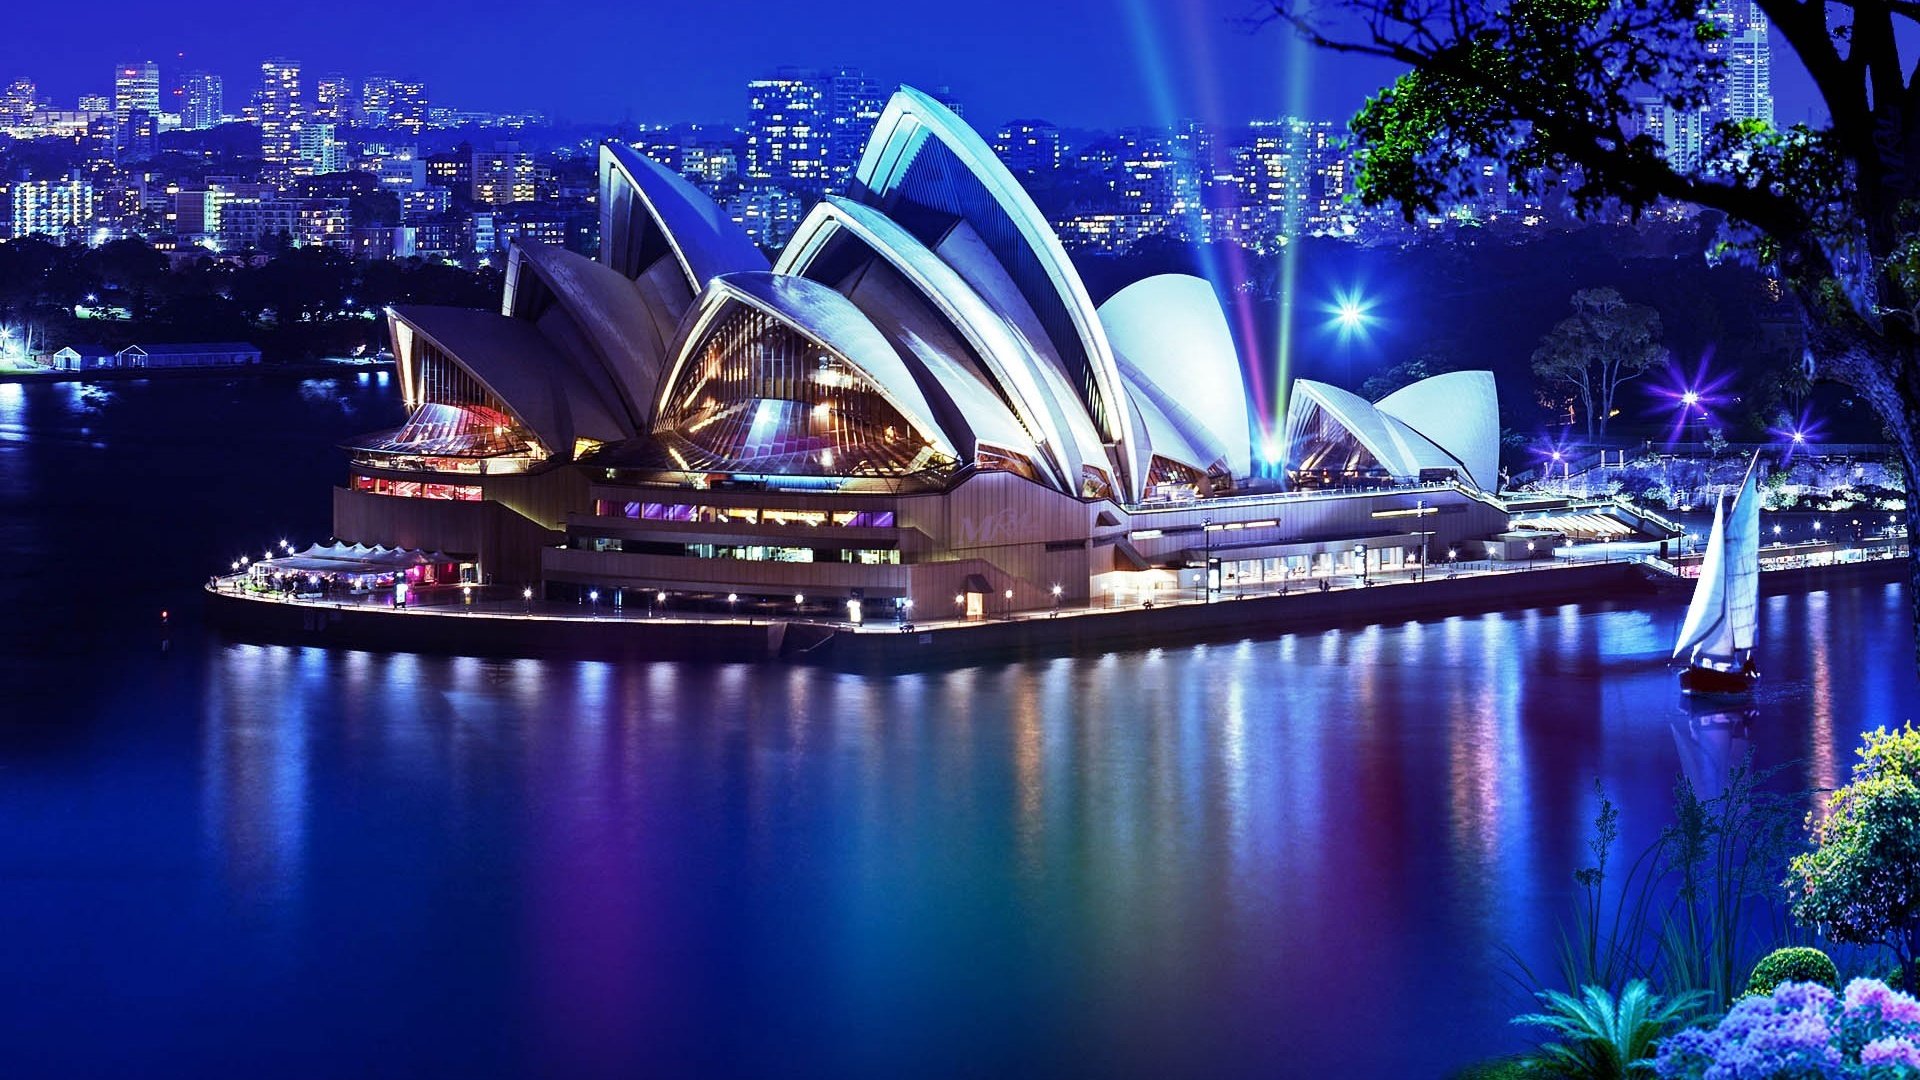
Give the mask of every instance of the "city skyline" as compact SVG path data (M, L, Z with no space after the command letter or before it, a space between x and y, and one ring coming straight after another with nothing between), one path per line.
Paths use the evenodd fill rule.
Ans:
M290 13L263 33L249 15L207 20L191 34L135 11L81 42L52 33L50 13L25 13L23 31L0 43L0 78L33 78L42 95L67 108L82 94L111 93L116 64L152 60L160 65L163 91L179 86L187 72L206 71L225 78L229 108L235 112L258 82L261 61L278 55L297 61L313 76L340 71L355 83L382 72L417 78L431 86L433 99L467 109L543 112L559 120L584 123L736 122L745 109L745 84L781 67L860 67L884 85L949 86L979 124L1035 115L1063 126L1103 128L1164 125L1188 119L1228 124L1287 115L1339 122L1396 73L1390 65L1314 52L1279 25L1256 25L1260 7L1235 0L1205 0L1174 11L1150 10L1137 0L1095 0L1036 12L1020 9L1020 34L940 27L949 41L933 59L921 45L925 35L901 24L899 12L861 1L830 22L796 10L767 9L754 14L770 29L744 49L702 31L703 17L685 12L648 13L644 40L674 39L675 49L649 51L649 64L494 65L468 61L510 44L525 56L560 50L560 28L536 25L495 33L497 23L451 18L406 30L435 9L381 13L403 29L374 43L348 37L336 10ZM1818 101L1792 50L1775 40L1774 89L1781 124L1807 119ZM616 39L633 27L634 13L591 5L591 22ZM985 28L1012 26L1014 6L1004 0L987 0L987 10L1007 9L1005 18L977 20ZM446 48L397 50L383 42L441 40ZM166 42L172 50L154 56L154 41Z

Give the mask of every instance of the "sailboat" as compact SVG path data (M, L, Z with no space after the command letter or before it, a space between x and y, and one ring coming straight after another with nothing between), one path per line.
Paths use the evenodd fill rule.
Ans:
M1756 453L1730 506L1723 497L1716 500L1714 520L1696 586L1672 657L1688 657L1680 678L1682 689L1690 694L1747 694L1759 677L1751 657L1756 641L1758 597L1759 501L1755 484Z

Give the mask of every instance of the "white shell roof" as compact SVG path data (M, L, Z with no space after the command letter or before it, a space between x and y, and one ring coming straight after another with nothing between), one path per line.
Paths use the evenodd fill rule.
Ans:
M722 274L767 270L767 257L711 199L678 174L624 144L609 143L602 146L602 159L620 171L636 191L651 220L664 234L694 294L699 294L709 280Z
M899 225L874 208L831 195L810 213L776 263L775 272L804 275L835 230L845 230L911 282L967 339L1016 411L1012 416L1023 432L1020 444L1009 441L1011 435L978 437L1033 456L1038 467L1050 469L1068 490L1078 490L1078 465L1069 461L1035 365L1036 359L1025 337L1006 322L956 270ZM970 394L976 405L955 400L970 419L976 408L1007 410L1000 398L987 390L985 400ZM972 377L955 369L954 376L972 383Z
M632 430L616 418L614 403L607 402L593 386L531 323L491 312L460 308L418 305L387 309L390 318L430 342L487 388L554 456L570 457L576 436L612 442L629 436ZM412 348L402 348L400 360L408 369L402 373L403 385L418 385Z
M1491 371L1462 371L1442 374L1410 384L1380 400L1374 407L1380 412L1400 421L1460 461L1478 488L1489 492L1498 488L1499 416L1496 384Z
M818 343L866 375L901 415L927 438L937 452L956 457L952 439L933 420L933 411L907 365L884 335L851 300L831 288L803 277L760 272L725 275L712 280L675 348L675 359L669 374L661 380L655 415L660 415L691 352L698 347L714 317L731 302L744 303L769 313Z
M1251 436L1244 379L1238 354L1223 311L1211 283L1192 275L1166 274L1140 280L1119 291L1098 309L1125 378L1130 365L1150 388L1176 405L1178 410L1162 408L1165 419L1180 424L1182 410L1204 430L1198 431L1182 428L1183 441L1219 447L1234 478L1251 475ZM1152 450L1166 455L1156 437Z
M656 320L639 288L613 269L571 251L535 242L522 241L514 244L508 266L502 314L513 314L521 273L535 273L588 336L638 427L646 424L668 344L659 337Z
M1293 445L1310 408L1317 404L1341 423L1394 476L1417 476L1423 469L1452 469L1464 472L1472 483L1489 492L1497 489L1498 411L1490 372L1456 372L1412 384L1375 405L1343 389L1311 380L1296 380L1288 407L1287 440ZM1446 445L1425 434L1430 429L1452 444Z
M928 138L936 139L978 180L1018 230L1021 239L1037 259L1079 337L1113 430L1101 433L1104 439L1119 444L1128 496L1138 498L1146 464L1132 445L1131 412L1125 405L1125 391L1100 317L1051 225L1011 173L973 129L948 108L918 90L903 86L892 96L882 114L855 173L854 192L866 192L883 208ZM1106 465L1104 453L1092 462Z
M1302 422L1312 406L1317 405L1331 415L1369 451L1390 475L1412 476L1427 468L1457 468L1462 464L1449 457L1443 450L1396 419L1381 413L1361 397L1338 387L1310 380L1296 380L1289 405L1287 430L1290 444L1294 441L1297 425Z

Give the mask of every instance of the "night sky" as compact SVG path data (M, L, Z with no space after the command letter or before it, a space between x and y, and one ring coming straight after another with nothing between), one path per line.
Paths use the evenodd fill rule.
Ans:
M830 4L761 0L715 3L613 0L501 4L447 0L333 0L327 3L197 0L185 6L109 0L87 6L84 32L77 32L73 10L58 4L15 4L0 42L0 78L29 75L64 108L80 93L109 91L112 65L124 60L158 59L168 86L178 71L201 67L226 76L229 110L237 110L257 83L259 60L272 54L302 60L310 74L339 70L355 78L377 71L425 78L434 104L495 111L537 110L580 122L701 120L739 122L745 110L745 81L780 65L861 67L882 81L951 86L978 126L1031 115L1073 127L1155 124L1188 117L1229 123L1287 113L1341 120L1393 71L1382 65L1311 52L1280 27L1248 24L1262 9L1257 0L847 0ZM1776 39L1775 80L1780 122L1806 119L1814 97L1791 55Z

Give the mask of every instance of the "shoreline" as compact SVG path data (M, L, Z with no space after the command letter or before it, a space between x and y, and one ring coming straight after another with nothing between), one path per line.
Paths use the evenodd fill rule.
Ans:
M1140 608L1029 612L1011 619L941 623L908 631L797 619L639 618L337 604L269 598L206 588L208 624L232 640L444 655L715 663L790 662L872 674L964 666L968 664L1246 639L1580 603L1674 597L1639 563L1612 562L1284 595L1259 595ZM1772 595L1905 581L1907 562L1903 557L1769 571L1762 578L1762 594Z
M114 382L149 380L291 377L307 378L375 371L392 371L395 362L390 359L363 361L304 361L295 363L153 368L104 368L84 370L40 370L36 371L0 370L0 383L35 384Z

